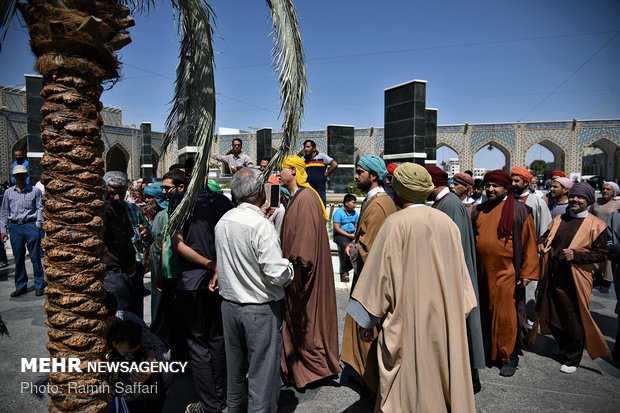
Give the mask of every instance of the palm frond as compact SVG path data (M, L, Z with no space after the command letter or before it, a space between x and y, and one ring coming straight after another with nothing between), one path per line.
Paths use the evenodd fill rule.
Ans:
M154 0L123 0L122 2L133 11L144 12L149 12L151 8L155 6L158 1Z
M0 52L1 52L5 37L9 26L15 14L17 2L17 0L8 0L0 2Z
M199 151L196 158L191 181L181 202L171 217L166 227L166 234L170 234L175 228L180 228L191 214L199 192L204 186L207 174L215 122L215 97L213 51L213 29L212 20L214 13L208 4L202 0L173 0L173 7L178 16L179 26L182 36L180 51L180 62L177 69L177 77L172 109L166 122L166 132L162 147L165 152L173 139L177 138L189 126L193 126L193 132Z
M274 68L279 74L281 108L280 114L284 113L282 140L279 148L261 175L264 182L267 178L270 172L279 167L284 157L289 154L294 146L303 116L305 95L307 90L307 82L305 68L305 59L301 35L295 7L292 0L267 0L271 15L274 30L273 35L274 47L272 51Z

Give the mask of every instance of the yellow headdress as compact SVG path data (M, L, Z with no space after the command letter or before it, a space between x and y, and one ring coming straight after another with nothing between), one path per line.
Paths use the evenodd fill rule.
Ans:
M328 220L329 218L322 200L316 191L310 185L307 181L306 165L304 160L297 156L286 156L283 161L282 166L284 168L289 168L294 167L296 171L296 181L298 186L310 188L318 197L322 207L324 215L325 220Z

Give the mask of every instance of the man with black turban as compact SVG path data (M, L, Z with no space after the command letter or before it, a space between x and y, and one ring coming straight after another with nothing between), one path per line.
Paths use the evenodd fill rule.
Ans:
M539 285L535 325L532 331L532 339L535 341L539 323L544 334L552 333L559 347L562 365L560 370L565 373L575 373L580 362L585 341L589 355L593 359L602 356L611 357L607 343L591 316L589 309L592 287L592 264L605 260L607 252L607 224L587 211L588 207L594 203L594 189L587 183L581 182L573 185L569 194L569 205L567 212L554 218L547 231L541 239L539 250L543 255L543 273Z
M538 280L539 274L535 224L530 209L525 203L515 202L515 197L510 193L512 181L510 175L502 170L494 170L486 174L484 178L488 200L476 208L472 220L476 241L478 282L482 325L484 338L489 352L488 358L501 364L500 376L514 376L518 363L518 355L527 345L528 326L526 316L525 287L531 280Z

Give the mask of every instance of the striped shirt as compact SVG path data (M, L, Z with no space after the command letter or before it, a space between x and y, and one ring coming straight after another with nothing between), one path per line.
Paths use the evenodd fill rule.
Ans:
M40 190L28 184L20 191L16 186L12 186L5 191L2 201L2 205L0 213L0 233L6 234L8 232L7 228L9 221L23 221L31 219L36 219L36 226L41 228L43 221L43 207L41 199L42 195Z

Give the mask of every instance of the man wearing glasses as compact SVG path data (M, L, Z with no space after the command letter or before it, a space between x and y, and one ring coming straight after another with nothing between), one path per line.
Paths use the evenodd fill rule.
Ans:
M247 154L242 151L242 141L236 137L232 142L232 149L231 153L225 155L211 154L211 158L221 162L225 162L228 166L232 174L234 174L238 171L244 168L249 167L253 167L253 163L251 159Z

